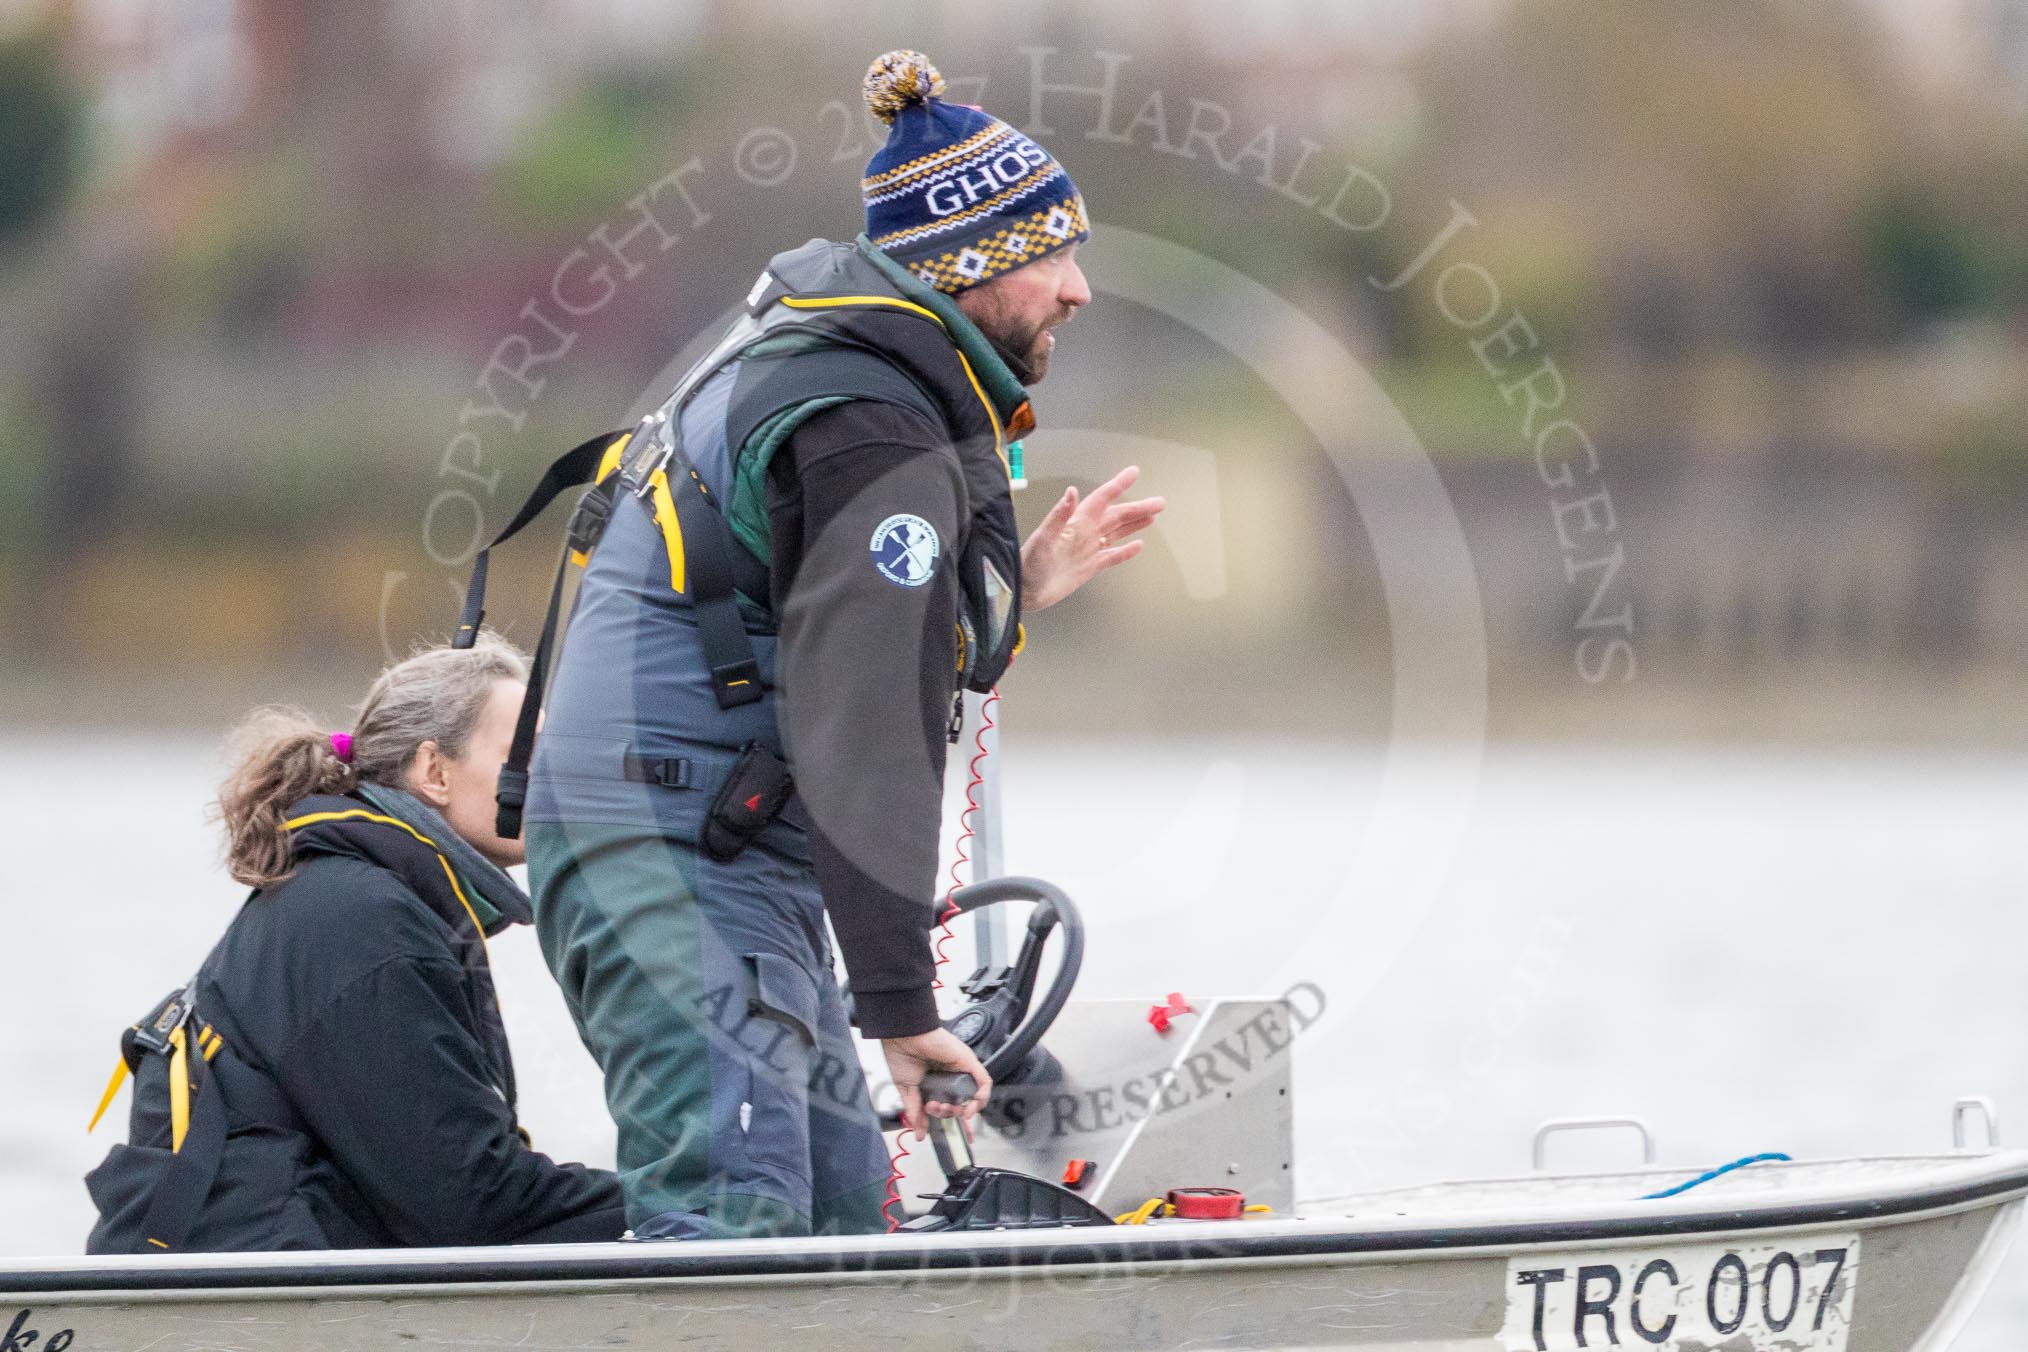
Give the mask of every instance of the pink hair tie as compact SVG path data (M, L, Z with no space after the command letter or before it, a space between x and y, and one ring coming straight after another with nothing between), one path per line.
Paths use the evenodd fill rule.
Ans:
M350 734L342 732L333 732L328 735L331 749L339 761L350 764L353 758L353 738Z

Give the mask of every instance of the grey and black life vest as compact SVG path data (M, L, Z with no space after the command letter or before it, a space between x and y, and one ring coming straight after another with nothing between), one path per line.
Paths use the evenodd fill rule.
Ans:
M1009 448L1034 422L1020 382L954 304L884 256L862 236L854 245L817 240L772 259L746 297L744 311L661 405L633 429L592 439L558 460L490 549L515 534L565 488L592 482L572 520L501 789L500 832L518 835L520 819L636 825L695 840L706 802L748 746L784 754L774 702L776 637L766 476L774 456L808 417L849 400L875 400L913 410L947 432L961 472L957 665L952 689L989 690L1020 643L1020 557L1010 491ZM585 566L555 679L548 681L565 571L572 560ZM455 644L469 645L482 622L488 551L479 552ZM800 807L792 798L781 813L793 833L775 844L799 854ZM529 767L537 708L547 708L541 744ZM703 790L678 794L647 792L641 786Z

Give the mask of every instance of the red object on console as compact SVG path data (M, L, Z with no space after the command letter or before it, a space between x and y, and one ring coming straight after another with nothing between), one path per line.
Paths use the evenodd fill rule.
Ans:
M1147 1016L1148 1021L1158 1033L1165 1033L1169 1030L1172 1020L1180 1015L1196 1012L1180 992L1173 992L1168 995L1166 1004L1152 1006Z
M1239 1219L1244 1215L1245 1201L1244 1194L1234 1189L1211 1187L1171 1189L1165 1198L1177 1218L1202 1220Z

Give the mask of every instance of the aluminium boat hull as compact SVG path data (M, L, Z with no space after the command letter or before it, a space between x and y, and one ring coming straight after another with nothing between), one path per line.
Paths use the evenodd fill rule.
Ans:
M1624 1200L1688 1176L1679 1170L1449 1184L1338 1201L1345 1213L1075 1230L859 1238L338 1253L0 1260L0 1344L47 1352L194 1352L198 1349L384 1350L403 1346L651 1349L809 1344L833 1352L915 1347L1003 1349L1340 1348L1371 1352L1532 1352L1619 1347L1679 1352L1926 1352L1947 1347L2006 1252L2028 1184L2028 1152L1760 1166L1666 1200Z

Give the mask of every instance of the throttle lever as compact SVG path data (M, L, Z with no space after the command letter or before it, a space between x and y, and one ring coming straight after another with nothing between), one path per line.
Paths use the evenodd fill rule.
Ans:
M925 1113L934 1153L946 1179L952 1178L961 1170L973 1167L975 1162L962 1117L930 1117ZM952 1106L962 1106L974 1098L978 1088L977 1080L967 1072L933 1071L924 1075L918 1087L925 1105L932 1102Z

